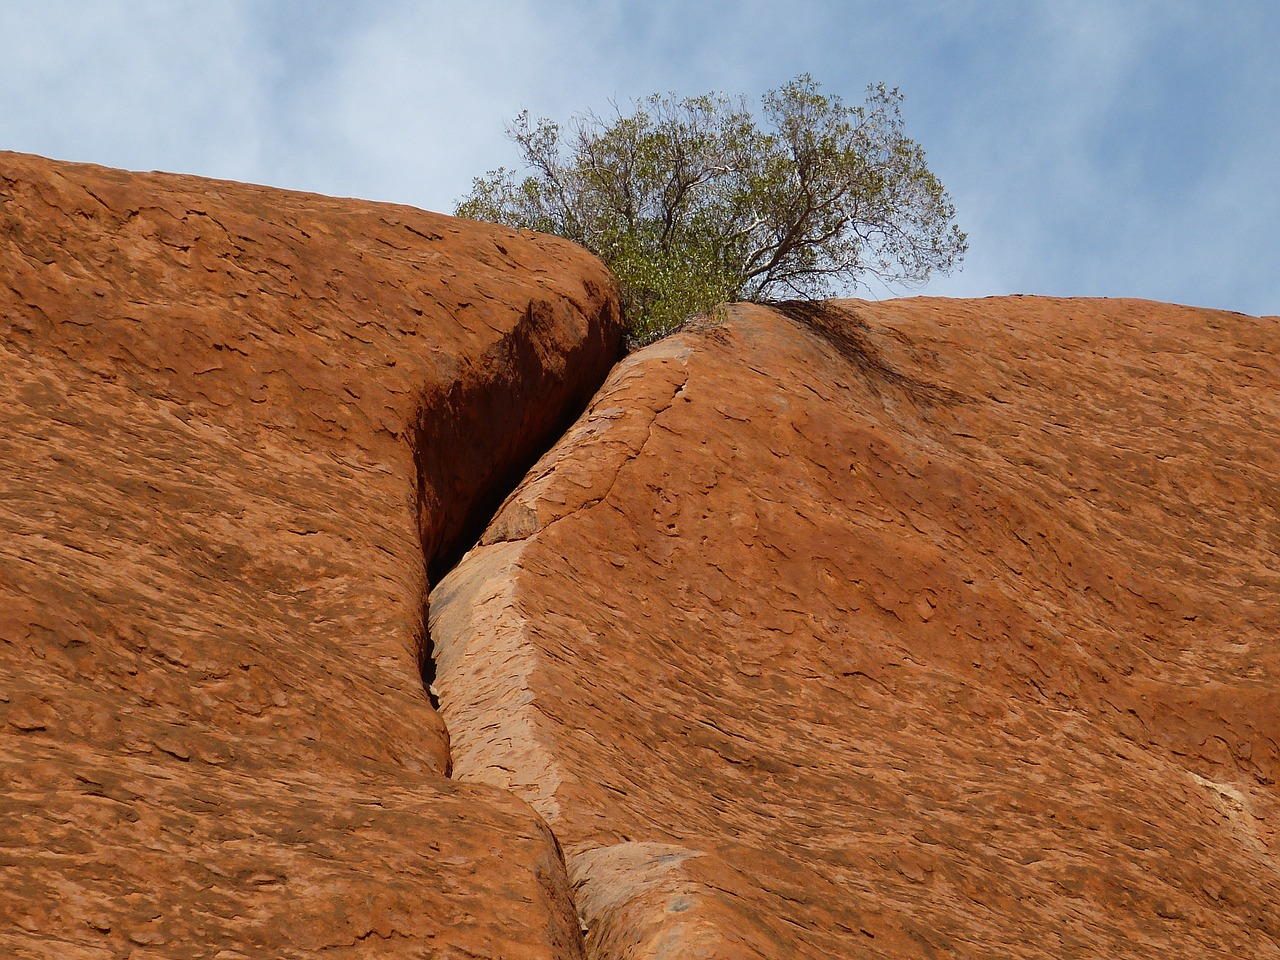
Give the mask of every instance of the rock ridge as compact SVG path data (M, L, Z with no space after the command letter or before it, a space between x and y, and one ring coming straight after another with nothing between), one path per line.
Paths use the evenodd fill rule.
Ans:
M0 953L20 957L492 956L540 958L934 956L1280 957L1277 769L1280 765L1280 373L1280 320L1131 300L1008 298L740 305L617 362L620 327L614 282L595 259L564 241L397 207L162 174L134 174L0 152L0 863Z
M448 780L448 734L421 687L428 567L459 547L494 492L529 463L592 392L617 357L620 329L615 285L600 263L569 243L404 208L163 174L137 174L2 153L0 157L0 640L0 953L19 957L372 955L582 956L580 934L556 840L523 801L495 790Z
M733 307L725 322L676 336L625 358L579 420L510 497L479 544L432 592L442 709L454 734L456 776L524 795L550 823L564 847L593 958L668 956L1280 956L1280 929L1269 906L1280 894L1276 839L1280 672L1277 547L1280 542L1280 378L1268 360L1280 338L1280 321L1138 301L995 298L977 301L837 301L816 307Z

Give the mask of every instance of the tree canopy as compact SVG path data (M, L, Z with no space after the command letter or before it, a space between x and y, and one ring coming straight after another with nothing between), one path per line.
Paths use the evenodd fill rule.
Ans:
M502 167L474 180L472 192L455 209L459 216L560 235L585 246L604 260L619 280L632 342L649 342L677 328L686 318L726 301L830 296L874 277L887 282L918 282L957 266L968 246L955 221L955 209L941 182L928 170L923 149L903 133L900 92L877 85L869 86L864 104L851 106L826 93L806 74L763 96L764 126L758 125L744 99L712 94L684 99L654 94L605 119L590 113L575 117L565 126L521 112L506 130L528 168L524 176Z

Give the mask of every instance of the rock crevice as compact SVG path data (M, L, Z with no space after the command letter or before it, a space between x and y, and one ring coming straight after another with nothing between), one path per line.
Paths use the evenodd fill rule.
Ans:
M457 776L510 790L536 806L564 844L592 957L935 956L982 950L1012 957L1280 955L1280 929L1266 906L1280 896L1276 841L1277 577L1270 540L1280 467L1274 411L1280 383L1262 362L1280 337L1276 321L1150 303L1015 298L980 301L830 302L799 320L818 336L797 335L793 321L762 307L736 306L717 327L682 334L626 358L582 417L509 499L475 550L435 588L442 708L458 741Z
M654 957L1279 956L1280 677L1277 321L1142 302L1013 298L739 306L618 362L619 304L606 270L570 243L401 208L159 174L140 175L0 153L0 875L0 953L15 956L492 956L564 960Z
M442 953L579 958L581 935L556 841L526 804L503 792L449 780L448 732L422 690L427 566L461 545L477 511L545 446L615 362L620 331L613 282L598 262L570 244L402 208L168 175L136 174L0 153L0 633L0 837L0 954L111 956L142 948L154 955L312 956L323 950L390 957Z

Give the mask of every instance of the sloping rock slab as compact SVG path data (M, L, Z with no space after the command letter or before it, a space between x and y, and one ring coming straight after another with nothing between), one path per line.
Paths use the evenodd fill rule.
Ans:
M476 518L576 414L616 358L619 330L616 296L604 267L570 244L402 208L167 175L140 175L0 153L0 705L0 952L7 956L447 956L574 957L581 938L555 841L532 811L511 796L448 781L448 735L423 689L426 568L459 547Z
M718 323L659 342L620 363L583 417L510 498L478 546L432 594L432 627L457 776L514 790L543 813L565 847L593 957L1280 957L1280 642L1280 321L1142 302L1014 298L740 306Z

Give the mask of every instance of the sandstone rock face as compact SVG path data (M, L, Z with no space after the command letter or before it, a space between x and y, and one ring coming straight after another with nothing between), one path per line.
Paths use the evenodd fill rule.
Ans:
M569 244L399 208L164 175L137 175L0 153L0 828L0 955L22 957L581 956L581 937L556 841L525 803L490 787L449 781L447 735L423 688L426 567L445 563L469 529L587 400L616 357L620 323L611 279L597 262Z
M504 505L480 543L432 593L431 624L456 777L513 791L542 813L564 846L592 957L1280 957L1280 368L1280 321L1141 302L1011 298L967 302L922 300L735 309L724 320L653 345L620 363L585 414Z
M534 456L564 430L616 358L619 327L612 282L599 264L569 244L399 208L164 175L135 175L0 153L0 956L31 957L591 957L1280 957L1280 602L1280 321L1138 302L1011 299L743 307L629 357L492 519L479 545L427 596ZM445 725L424 689L437 669Z

